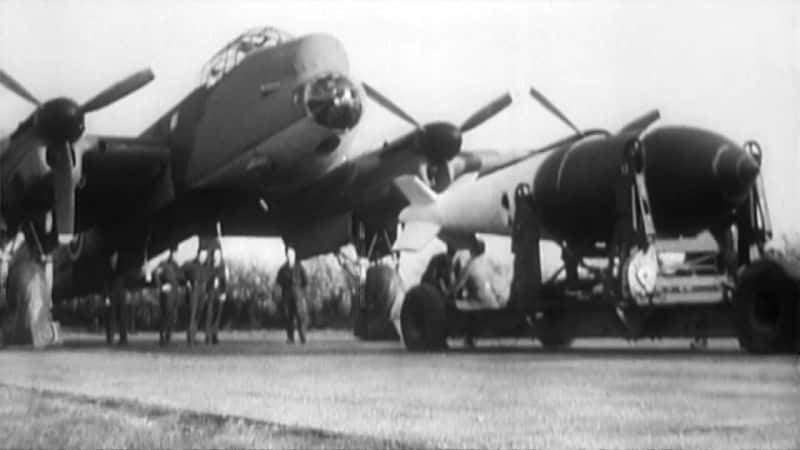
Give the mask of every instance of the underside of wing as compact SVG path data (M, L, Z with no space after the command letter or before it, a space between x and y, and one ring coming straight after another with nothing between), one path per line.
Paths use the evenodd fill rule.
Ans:
M82 176L76 192L76 216L78 229L83 229L124 219L132 214L155 209L174 198L170 173L170 150L164 143L148 139L101 137L92 137L82 144L86 146L82 151Z

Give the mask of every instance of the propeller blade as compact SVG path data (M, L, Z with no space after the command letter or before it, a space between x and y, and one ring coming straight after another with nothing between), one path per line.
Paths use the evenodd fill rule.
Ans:
M0 85L2 85L22 98L26 100L36 106L40 106L40 102L31 94L19 83L8 74L0 69Z
M530 87L530 95L542 106L559 119L576 133L580 135L581 131L550 101L542 94L533 87Z
M81 112L88 113L103 108L130 94L144 86L154 79L154 75L150 68L137 72L107 88L85 103L81 107Z
M53 205L56 229L59 236L59 242L63 242L71 240L74 231L75 201L75 183L73 179L73 150L70 145L66 143L62 145L55 145L49 149L52 155L53 189Z
M492 101L474 113L464 121L460 128L460 132L467 132L482 124L506 108L512 103L512 99L509 93L505 93L505 94Z
M656 109L654 109L627 124L620 130L619 134L634 134L637 136L644 132L649 126L660 118L660 112Z
M390 112L397 116L408 123L419 129L421 126L415 119L390 100L375 89L366 83L362 83L364 89L367 96Z
M606 130L598 129L590 129L580 134L574 134L558 140L543 147L530 150L518 155L513 155L509 158L501 160L498 158L491 162L483 161L478 175L479 178L490 175L498 171L522 162L535 156L550 152L575 143L588 136L599 135L607 137L611 136Z

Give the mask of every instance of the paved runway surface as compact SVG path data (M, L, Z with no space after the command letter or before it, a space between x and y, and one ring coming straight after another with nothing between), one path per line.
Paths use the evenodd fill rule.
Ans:
M65 347L40 352L24 348L0 349L0 383L105 398L130 399L152 405L240 416L271 422L391 439L432 447L665 448L800 448L800 369L796 357L756 357L740 353L734 341L711 341L709 350L699 353L688 352L688 341L632 345L618 340L580 341L567 353L547 353L525 340L486 340L474 351L463 351L455 340L449 353L406 354L397 342L368 343L352 340L347 333L311 332L311 342L304 347L284 344L279 332L222 335L222 345L189 347L181 340L168 349L158 348L153 334L138 334L127 348L106 348L100 336L68 335Z

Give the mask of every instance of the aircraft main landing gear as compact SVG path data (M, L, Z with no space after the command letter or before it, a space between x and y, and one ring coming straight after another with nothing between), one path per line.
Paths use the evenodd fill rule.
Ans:
M368 228L363 222L359 222L355 230L357 254L366 258L369 265L363 273L360 260L350 265L352 270L347 270L354 278L359 287L358 292L353 300L354 324L354 335L363 340L397 340L399 336L391 320L391 312L394 304L403 293L404 288L395 264L388 263L384 258L390 255L393 239L391 233L384 227ZM337 256L342 267L347 267L346 258L340 252Z

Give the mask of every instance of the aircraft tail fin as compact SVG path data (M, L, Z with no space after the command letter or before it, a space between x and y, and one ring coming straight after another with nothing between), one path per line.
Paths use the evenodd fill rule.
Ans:
M418 177L413 175L403 175L394 180L395 185L400 189L411 205L415 206L432 204L436 201L437 195L431 188Z
M435 192L421 179L417 176L411 175L398 176L394 181L395 185L400 189L410 204L399 215L399 219L405 225L399 232L393 247L394 251L420 251L436 238L441 228L437 212L437 202L439 195Z
M436 238L440 230L440 226L434 223L419 221L412 221L404 224L404 226L398 234L397 238L393 246L393 250L398 251L411 251L413 252L420 251Z

